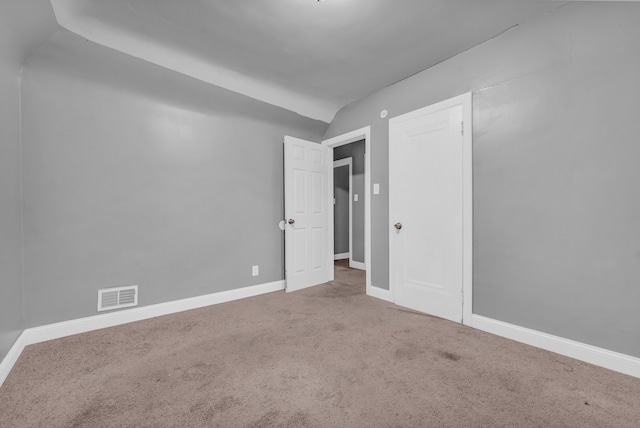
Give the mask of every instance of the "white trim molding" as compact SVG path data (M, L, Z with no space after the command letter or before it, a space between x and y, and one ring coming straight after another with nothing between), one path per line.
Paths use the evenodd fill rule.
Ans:
M31 328L24 330L0 364L0 386L1 386L26 346L72 335L115 326L156 317L204 307L283 290L285 286L285 281L281 280L274 282L251 286L168 302L108 313Z
M350 253L348 252L346 253L334 254L334 260L350 259Z
M348 157L333 161L333 167L336 168L345 166L350 165L352 165L352 157Z
M640 358L638 358L556 336L474 314L472 318L472 327L484 331L503 337L563 355L621 373L640 378Z
M367 295L378 299L392 303L394 303L392 294L389 290L383 289L375 286L371 286L367 288Z
M350 259L349 267L355 269L362 270L366 271L366 266L364 263L351 260Z
M25 343L25 333L23 332L18 338L5 357L0 363L0 385L1 387L7 377L20 356L23 350L29 343Z

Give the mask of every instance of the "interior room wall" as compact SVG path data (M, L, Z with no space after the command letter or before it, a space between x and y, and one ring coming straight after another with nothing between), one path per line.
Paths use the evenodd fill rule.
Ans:
M352 202L353 212L352 220L353 234L352 242L353 246L353 250L352 258L354 262L364 263L364 214L365 200L366 196L364 191L365 147L365 142L363 140L334 148L334 161L350 157L352 157L352 176L353 194L358 194L358 201Z
M640 148L634 130L640 111L640 58L636 44L640 37L640 2L574 2L532 22L526 23L476 47L340 110L325 135L325 139L370 125L372 146L372 183L380 183L381 195L372 195L372 285L389 288L388 253L388 119L463 93L473 91L474 244L473 313L640 358L640 312L636 306L640 299L640 201L638 194ZM390 113L384 120L379 115L384 108Z
M27 56L56 31L57 27L48 1L3 0L0 4L0 207L0 362L4 358L9 350L25 327L25 319L23 311L22 276L22 229L20 123L20 83L22 63Z
M0 106L0 199L2 206L2 216L0 216L0 282L2 286L2 297L0 301L0 357L4 356L24 327L22 308L21 273L22 265L20 178L20 128L19 101L20 67L6 56L7 43L0 41L0 98L2 102ZM0 12L0 39L4 41L7 37L4 17Z
M283 138L285 134L319 142L328 125L187 77L86 41L62 30L25 63L22 87L23 126L25 299L28 327L96 315L97 289L123 285L138 285L140 306L283 280L283 233L277 226L283 215ZM259 265L260 275L253 278L251 265Z

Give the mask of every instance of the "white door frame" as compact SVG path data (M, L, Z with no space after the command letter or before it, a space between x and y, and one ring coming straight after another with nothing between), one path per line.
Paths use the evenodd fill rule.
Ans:
M352 157L348 157L333 162L333 169L348 166L349 182L349 245L348 257L350 266L350 268L353 263L353 181L352 166L353 162ZM334 259L338 260L337 256L340 256L340 258L346 258L341 254L336 254L334 249ZM335 185L331 188L335 189ZM334 228L335 226L335 220L334 222Z
M462 323L466 325L472 325L473 267L473 197L472 156L472 93L468 92L459 96L395 117L389 120L400 120L458 106L462 106L462 112L463 150L462 154L463 182L462 220L463 224L463 261L462 265L463 273L463 313ZM389 281L391 294L395 303L395 292L391 275L393 261L390 256L390 277Z
M371 157L370 159L371 148L370 125L323 141L322 144L329 147L330 151L330 156L333 156L333 148L359 141L364 139L365 143L365 210L364 251L366 278L366 294L372 296L389 300L386 296L387 290L380 289L372 286L371 281L371 183ZM333 257L334 239L333 241L334 226L333 215L330 215L328 229L329 235L329 246L331 253L331 257ZM331 204L333 200L333 174L329 174L329 199ZM330 280L334 280L334 273L332 270ZM376 293L379 289L382 293Z

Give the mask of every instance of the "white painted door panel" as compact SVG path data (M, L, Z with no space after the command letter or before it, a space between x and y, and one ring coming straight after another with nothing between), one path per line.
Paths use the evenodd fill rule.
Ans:
M285 156L284 160L285 174L285 269L286 291L294 291L329 281L330 271L334 266L329 262L328 235L328 175L333 163L329 161L329 149L319 144L291 137L285 136Z
M459 105L434 111L423 109L390 120L390 219L392 223L390 235L390 278L396 304L458 322L462 321L463 295L463 166L462 106Z

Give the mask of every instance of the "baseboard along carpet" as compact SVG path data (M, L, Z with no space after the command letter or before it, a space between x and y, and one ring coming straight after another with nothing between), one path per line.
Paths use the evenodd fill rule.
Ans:
M640 427L640 380L448 321L414 312L365 295L364 271L338 266L334 282L293 293L276 292L27 346L0 390L0 427L28 427Z

